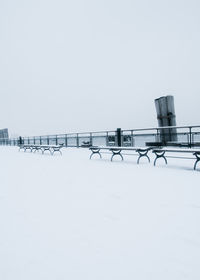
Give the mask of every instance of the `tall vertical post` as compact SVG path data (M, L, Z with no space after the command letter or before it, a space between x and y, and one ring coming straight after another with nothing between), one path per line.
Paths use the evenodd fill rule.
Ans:
M122 142L121 139L122 141L122 137L121 128L117 128L116 132L117 140L117 146L121 146Z

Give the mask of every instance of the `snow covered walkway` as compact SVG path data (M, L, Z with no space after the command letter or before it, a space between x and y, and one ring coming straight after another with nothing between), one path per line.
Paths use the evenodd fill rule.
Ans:
M17 147L0 147L0 280L7 280L134 280L184 280L200 280L200 172L192 170L194 161L170 159L167 167L160 161L156 167L142 159L140 165L135 164L137 157L126 157L124 162L110 162L110 155L104 154L102 160L98 159L89 160L90 152L86 149L63 149L63 157L58 154L54 156L28 153L18 152Z

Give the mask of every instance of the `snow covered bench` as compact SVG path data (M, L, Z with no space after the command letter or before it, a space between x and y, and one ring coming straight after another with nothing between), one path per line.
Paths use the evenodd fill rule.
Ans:
M55 152L59 152L62 156L61 148L65 147L64 146L64 144L61 144L57 145L52 145L51 148L51 152L52 156Z
M32 152L34 151L35 152L39 150L43 152L42 153L43 155L45 151L49 151L51 154L52 156L55 152L59 152L62 156L61 148L65 145L64 144L54 145L42 145L28 144L24 144L19 146L19 150L24 149L24 153L26 150L30 150Z
M35 153L36 150L42 150L41 147L43 146L39 145L27 144L22 144L20 145L19 146L19 151L23 149L24 151L25 153L25 151L30 150L32 153L33 149Z
M120 156L123 161L122 151L134 151L138 153L138 156L137 163L139 163L141 157L146 157L150 163L150 157L149 159L148 152L153 148L149 147L145 148L146 147L122 147L124 146L119 147L111 146L107 147L103 146L93 146L88 149L91 150L92 154L90 156L90 160L94 154L97 154L102 158L100 151L103 150L107 150L112 152L111 161L113 160L114 156Z
M154 161L154 167L156 164L156 160L157 162L158 158L163 158L166 164L167 164L166 153L189 153L195 156L196 158L196 160L194 164L194 171L196 168L197 163L200 161L200 149L195 149L187 148L189 149L177 148L154 148L153 150L152 148L152 153L154 153L156 157ZM185 158L183 157L178 157L181 158Z
M26 144L22 144L20 145L19 146L19 152L22 148L23 149L25 153L26 150L30 150L32 153L32 145Z
M43 145L37 146L36 150L41 150L43 155L45 151L49 151L52 156L55 152L59 152L62 156L61 148L65 145L64 144L61 144L57 145Z

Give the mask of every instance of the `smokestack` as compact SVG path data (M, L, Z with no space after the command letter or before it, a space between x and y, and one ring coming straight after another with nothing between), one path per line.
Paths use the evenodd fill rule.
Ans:
M172 96L165 96L155 99L155 104L157 113L158 125L159 127L172 126L176 126L176 120L174 102L174 97ZM160 132L161 136L161 140L164 144L165 143L169 141L177 141L177 132L175 128L168 128L166 129L161 129Z

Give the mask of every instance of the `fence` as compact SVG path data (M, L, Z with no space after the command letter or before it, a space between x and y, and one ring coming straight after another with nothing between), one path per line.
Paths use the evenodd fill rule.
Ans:
M161 143L163 145L184 145L189 147L196 146L200 146L200 126L182 126L180 127L168 127L136 129L126 130L121 130L121 142L120 140L122 146L143 146L157 144ZM24 144L47 145L53 144L57 145L62 144L67 147L80 147L86 145L92 145L113 146L118 145L118 138L117 131L116 130L112 131L91 132L83 133L74 133L54 135L38 136L26 137L22 137L22 141ZM0 139L0 145L8 145L15 146L19 144L19 138L11 138L9 139ZM176 142L169 141L165 143L163 141L163 135L173 135L174 131L176 131L177 138Z

